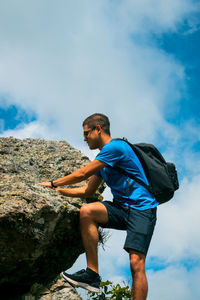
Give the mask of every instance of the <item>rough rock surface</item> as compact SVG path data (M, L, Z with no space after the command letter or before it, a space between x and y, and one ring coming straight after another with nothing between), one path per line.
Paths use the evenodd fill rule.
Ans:
M65 282L65 283L61 280L59 280L55 283L48 289L39 296L37 300L61 300L65 299L72 300L80 300L82 299L78 294L76 290L70 284Z
M38 300L61 300L65 299L72 300L80 300L82 299L78 294L76 290L68 283L61 281L63 280L59 280L55 283L48 289L42 294L38 297Z
M83 251L79 230L79 207L88 199L74 199L65 197L53 190L39 186L38 182L54 179L64 176L89 163L89 159L73 148L69 144L64 141L47 141L40 139L27 139L21 140L10 137L11 138L0 138L0 289L1 293L6 293L8 297L19 294L23 294L35 283L45 284L51 282L63 269L67 269L71 267L76 259ZM94 197L99 198L99 192Z
M20 300L64 300L62 299L71 300L83 300L77 292L75 288L70 285L70 284L59 279L58 280L54 280L53 282L46 286L39 285L35 284L32 288L30 293L27 294L22 296ZM14 299L17 300L19 299Z

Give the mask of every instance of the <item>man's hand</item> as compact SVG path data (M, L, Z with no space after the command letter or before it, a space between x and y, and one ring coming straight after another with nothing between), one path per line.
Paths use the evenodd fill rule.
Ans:
M94 196L95 192L101 183L102 182L102 178L98 176L94 175L90 177L88 182L85 186L69 188L54 188L52 189L58 192L64 196L73 197L87 197L89 198Z
M39 185L45 187L52 188L51 182L49 180L48 182L44 182L38 183Z

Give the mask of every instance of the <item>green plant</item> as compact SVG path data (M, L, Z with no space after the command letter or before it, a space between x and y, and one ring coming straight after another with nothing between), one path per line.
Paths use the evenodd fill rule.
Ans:
M124 285L123 287L118 284L114 284L110 281L107 280L106 282L101 282L101 293L97 294L90 292L88 292L88 299L99 300L107 300L111 299L120 300L131 299L131 291L129 286L125 284Z

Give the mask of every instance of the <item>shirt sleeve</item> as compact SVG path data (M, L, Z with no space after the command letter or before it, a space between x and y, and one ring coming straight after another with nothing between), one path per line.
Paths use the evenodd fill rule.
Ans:
M103 147L96 157L96 159L105 163L112 167L120 160L124 157L124 154L122 150L119 146L119 142L118 145L114 142L111 141Z

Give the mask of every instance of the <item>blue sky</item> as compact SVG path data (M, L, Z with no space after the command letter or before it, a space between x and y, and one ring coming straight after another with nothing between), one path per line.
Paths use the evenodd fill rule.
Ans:
M0 112L1 128L1 132L14 129L19 126L20 126L21 123L26 124L27 124L36 120L36 117L28 112L15 105L10 105L7 107L2 107L0 108Z
M111 121L111 130L113 137L125 136L133 142L145 141L155 143L167 159L176 163L179 173L180 187L171 203L159 207L158 221L147 261L147 273L149 281L149 300L170 299L179 300L198 299L200 292L198 279L200 275L199 205L200 183L200 108L199 99L200 57L199 53L200 41L200 2L191 0L165 0L83 1L42 1L29 2L20 0L15 4L9 0L0 4L0 136L6 136L42 138L57 140L64 139L93 159L96 153L89 151L83 141L81 129L82 120L93 112L102 112L108 115ZM100 271L103 279L110 279L117 282L130 280L128 255L123 250L124 233L112 231L112 235L106 246L106 251L100 250ZM81 256L71 270L76 270L85 266L85 257ZM111 199L110 192L106 189L105 198Z
M173 117L169 120L178 124L192 117L199 118L200 114L199 107L199 97L200 99L199 82L200 58L199 53L200 37L199 30L198 30L190 34L181 34L177 33L164 35L161 40L159 40L161 46L167 53L171 53L180 63L184 65L186 74L186 87L185 94L182 100L183 104L180 106L177 120Z

